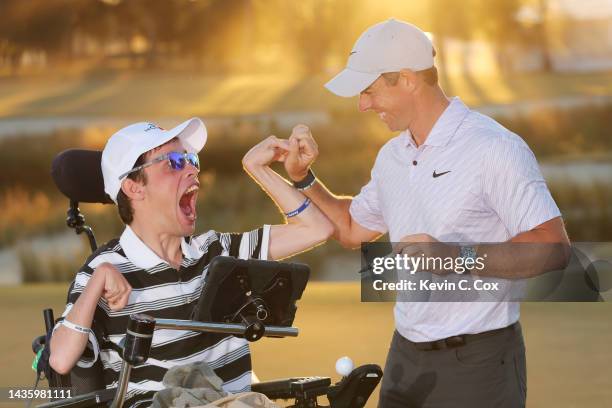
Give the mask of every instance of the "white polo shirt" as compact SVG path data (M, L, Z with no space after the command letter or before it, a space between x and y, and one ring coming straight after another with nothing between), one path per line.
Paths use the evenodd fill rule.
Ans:
M548 190L533 153L522 139L490 118L471 110L458 98L454 98L435 124L425 142L417 148L409 131L405 131L385 144L378 153L369 182L353 200L350 209L352 218L367 229L389 233L391 242L396 242L406 235L426 233L443 242L504 242L561 214ZM396 327L401 335L414 342L431 341L459 334L476 333L508 326L519 319L519 304L515 302L397 302L394 308Z

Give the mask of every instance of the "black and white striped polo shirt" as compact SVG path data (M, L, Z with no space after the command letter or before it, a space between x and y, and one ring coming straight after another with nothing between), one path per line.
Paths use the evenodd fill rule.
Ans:
M120 311L112 311L104 299L98 301L94 320L115 345L124 337L129 315L135 313L145 313L157 318L188 319L200 295L210 261L217 255L233 256L243 259L267 259L270 226L266 225L261 228L245 233L220 233L212 230L203 234L184 239L181 244L183 256L180 270L176 270L158 256L141 241L128 225L121 237L110 241L95 252L77 274L63 316L66 316L84 289L94 270L101 263L108 262L114 265L122 272L132 288L128 304ZM248 342L243 339L225 335L201 333L185 330L155 329L149 359L143 364L132 369L125 407L148 406L155 392L163 388L162 379L167 370L171 367L205 360L223 381L223 389L230 392L242 392L250 389L251 377L251 363ZM104 370L104 380L107 388L116 387L122 360L116 351L101 344L99 354ZM87 365L87 360L81 359L79 365ZM87 344L90 349L95 347L91 341Z

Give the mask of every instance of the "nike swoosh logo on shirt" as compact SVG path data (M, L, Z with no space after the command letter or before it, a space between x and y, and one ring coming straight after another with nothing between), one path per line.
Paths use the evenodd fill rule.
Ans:
M447 171L440 173L436 173L435 169L433 172L433 178L436 178L451 172L452 171Z

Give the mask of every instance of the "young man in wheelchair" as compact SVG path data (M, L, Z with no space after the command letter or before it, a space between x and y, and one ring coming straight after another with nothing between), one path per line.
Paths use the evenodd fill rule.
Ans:
M86 367L101 359L106 388L116 386L121 363L120 354L99 339L90 328L95 320L96 333L103 332L110 341L117 344L125 334L128 316L133 313L146 313L156 318L188 319L204 284L208 264L216 255L227 255L241 258L280 259L308 249L326 240L333 232L332 224L308 199L269 167L270 162L282 160L289 150L298 148L296 144L270 136L251 149L243 158L244 167L269 195L287 217L287 224L262 227L246 233L222 233L211 231L194 235L199 166L197 153L206 145L206 128L200 119L191 119L170 130L164 130L151 123L137 123L121 129L108 140L102 155L102 169L105 191L118 206L120 216L126 227L120 238L111 240L92 254L77 274L61 322L56 325L50 344L50 365L60 374L68 373L76 365ZM125 406L135 406L150 403L154 392L163 388L162 379L168 368L178 365L206 360L224 382L223 387L228 392L248 391L251 381L251 364L248 344L243 338L164 329L155 331L150 356L146 363L132 370Z

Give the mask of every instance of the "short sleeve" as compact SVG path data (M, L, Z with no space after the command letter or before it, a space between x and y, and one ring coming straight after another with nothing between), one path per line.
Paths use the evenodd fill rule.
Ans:
M269 251L270 225L265 225L249 232L239 233L219 233L219 239L223 248L224 252L231 256L241 259L256 259L267 260Z
M90 268L86 267L76 275L75 279L69 289L67 303L60 319L53 329L54 332L61 324L61 320L65 319L83 291L89 280L93 272ZM79 367L87 368L93 366L97 359L100 352L99 341L93 331L90 331L88 340L85 351L77 363ZM101 310L101 309L96 311L97 316Z
M510 134L494 144L486 157L482 177L484 198L486 202L498 215L500 219L512 237L530 230L543 223L561 215L559 210L550 193L540 170L535 156L523 140L514 134Z
M358 195L353 198L349 211L352 219L365 228L383 233L387 232L388 228L384 220L380 207L380 202L377 187L373 176L370 181L363 187Z

